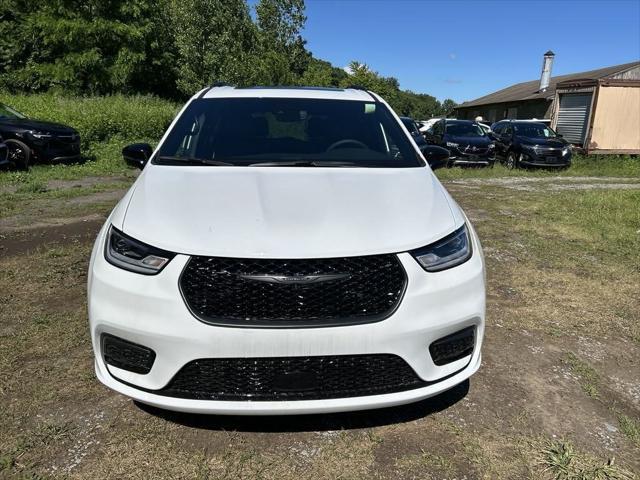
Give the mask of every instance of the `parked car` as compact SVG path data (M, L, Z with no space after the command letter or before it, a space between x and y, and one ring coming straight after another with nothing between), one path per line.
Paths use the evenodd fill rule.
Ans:
M427 132L435 122L436 122L441 119L439 118L430 118L432 119L425 120L418 122L419 124L419 129L420 131L423 135L427 133Z
M428 142L448 149L450 153L449 166L493 166L495 159L495 146L493 141L476 122L465 120L458 120L442 119L434 124L426 136Z
M529 121L519 121L505 120L492 125L492 135L496 143L496 153L499 159L509 168L515 168L523 166L532 167L568 168L571 164L572 152L571 145L558 134L545 124Z
M411 135L418 146L420 149L420 147L428 145L423 134L421 133L415 120L409 117L400 117L400 119Z
M259 88L212 87L193 96L153 152L147 143L124 147L125 162L143 168L135 183L108 218L96 240L89 267L88 284L89 321L98 379L109 387L139 401L170 410L220 414L297 414L369 409L413 402L444 392L471 376L480 367L485 311L484 263L480 243L469 220L441 185L390 107L377 94L359 89Z
M480 127L481 127L485 134L489 135L490 131L491 133L491 128L488 124L480 122L477 122Z
M418 147L432 169L442 168L448 166L449 156L449 151L445 149L432 145L429 145L423 135L418 129L417 123L411 117L400 117L400 119L407 129Z
M31 119L20 113L7 105L0 103L0 135L5 139L5 143L8 149L8 160L15 168L26 169L33 164L43 162L55 162L74 161L80 159L80 136L76 130L66 125Z
M551 120L549 119L538 119L535 118L531 119L505 119L492 123L490 127L493 132L493 127L499 123L512 121L524 122L541 123L549 127L551 126Z

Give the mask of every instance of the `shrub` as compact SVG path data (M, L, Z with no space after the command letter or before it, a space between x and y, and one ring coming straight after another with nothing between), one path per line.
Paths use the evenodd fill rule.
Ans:
M76 128L80 133L85 148L91 143L107 140L114 137L125 139L154 138L159 139L167 128L179 109L178 104L150 96L128 96L122 95L87 97L69 97L49 93L25 95L0 92L0 101L9 105L28 116L37 119L62 123Z

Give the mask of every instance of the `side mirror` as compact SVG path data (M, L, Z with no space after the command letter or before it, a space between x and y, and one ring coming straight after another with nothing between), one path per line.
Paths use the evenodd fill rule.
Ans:
M442 168L447 166L450 154L448 150L444 148L432 145L426 146L421 150L424 156L432 170Z
M152 147L148 144L144 143L134 143L136 144L131 144L123 148L122 153L124 161L129 165L136 168L143 169L150 157L153 151Z

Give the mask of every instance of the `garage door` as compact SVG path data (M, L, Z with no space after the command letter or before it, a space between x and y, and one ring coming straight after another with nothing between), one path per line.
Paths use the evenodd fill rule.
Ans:
M556 128L558 132L568 141L572 143L582 145L585 137L590 110L592 92L587 93L573 94L560 94L560 103Z

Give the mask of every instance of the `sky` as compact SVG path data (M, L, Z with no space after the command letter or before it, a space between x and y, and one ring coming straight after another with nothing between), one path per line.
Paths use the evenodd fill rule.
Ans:
M523 0L306 0L307 21L304 33L308 49L317 57L343 68L353 59L365 63L382 75L397 77L402 88L432 95L441 100L449 98L459 102L479 97L515 83L540 78L543 54L550 49L556 54L552 75L560 75L640 60L640 0L539 0L535 1Z

